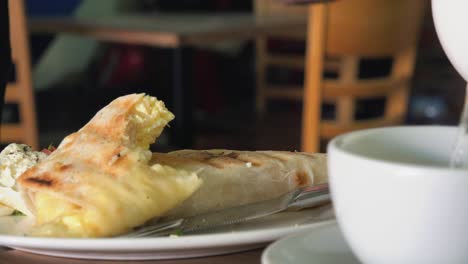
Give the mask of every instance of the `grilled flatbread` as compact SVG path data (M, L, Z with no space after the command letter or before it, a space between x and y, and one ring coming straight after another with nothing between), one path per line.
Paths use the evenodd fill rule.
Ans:
M271 151L243 151L221 150L182 150L166 154L158 153L153 153L151 163L167 165L179 169L196 172L204 183L197 191L180 206L170 211L165 216L169 218L188 216L273 198L289 191L299 186L318 184L327 182L326 154L311 154L299 152Z
M174 116L165 108L164 103L155 98L138 94L133 94L118 98L101 110L79 131L66 137L54 152L42 162L28 170L19 179L19 185L36 217L37 227L33 229L31 235L61 237L98 237L118 235L144 223L150 219L163 214L189 197L202 183L195 173L179 170L166 165L156 164L149 165L151 154L149 147L161 133L163 129Z

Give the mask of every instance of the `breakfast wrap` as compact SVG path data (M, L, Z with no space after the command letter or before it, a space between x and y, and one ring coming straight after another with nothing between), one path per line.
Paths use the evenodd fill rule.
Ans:
M66 137L54 152L44 160L21 175L18 181L19 187L36 219L37 225L30 234L38 236L69 237L101 237L121 234L143 224L150 219L162 215L190 196L200 186L201 181L194 173L173 168L167 165L149 164L151 157L149 146L161 133L163 129L174 116L165 108L164 103L155 98L141 94L132 94L118 98L102 109L79 131Z
M327 182L326 154L312 154L301 152L273 151L245 151L223 150L182 150L168 153L154 153L150 163L167 165L182 170L196 172L203 182L199 189L179 206L164 215L169 218L189 216L274 198L300 186L321 184Z
M125 233L145 224L152 219L190 216L274 198L300 186L321 184L327 181L326 155L297 152L275 151L197 150L181 150L168 153L151 153L149 147L163 131L164 127L175 117L165 107L163 102L143 94L132 94L118 98L102 109L80 130L66 137L57 148L46 157L34 158L39 154L19 145L10 147L4 154L11 158L11 152L20 159L31 156L35 162L29 162L23 173L17 169L18 160L12 160L9 170L15 169L18 173L9 178L0 174L1 183L23 197L13 202L0 198L3 207L10 207L8 213L12 212L11 208L35 217L36 224L28 235L56 237L108 237ZM0 190L0 196L7 193Z

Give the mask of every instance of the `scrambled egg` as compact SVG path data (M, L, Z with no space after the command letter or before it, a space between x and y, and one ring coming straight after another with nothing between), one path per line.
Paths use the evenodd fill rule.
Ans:
M33 215L27 207L21 195L18 191L16 180L22 173L47 157L47 154L41 152L33 151L29 145L12 143L5 148L0 154L0 216L11 215L15 209L26 215Z

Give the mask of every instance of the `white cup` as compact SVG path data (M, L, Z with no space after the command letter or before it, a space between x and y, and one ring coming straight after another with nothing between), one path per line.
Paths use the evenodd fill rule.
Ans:
M468 170L450 169L448 165L457 130L453 127L427 126L404 126L363 130L346 134L333 139L328 146L329 161L328 165L332 198L339 225L346 239L357 256L364 263L414 264L425 263L468 263Z

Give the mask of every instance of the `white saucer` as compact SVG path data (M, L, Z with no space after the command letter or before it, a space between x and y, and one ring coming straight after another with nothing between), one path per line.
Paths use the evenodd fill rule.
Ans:
M339 229L336 221L329 224L313 229L307 229L300 233L288 236L273 243L263 252L262 259L262 264L311 264L315 263L320 264L358 264L360 263L351 251Z

